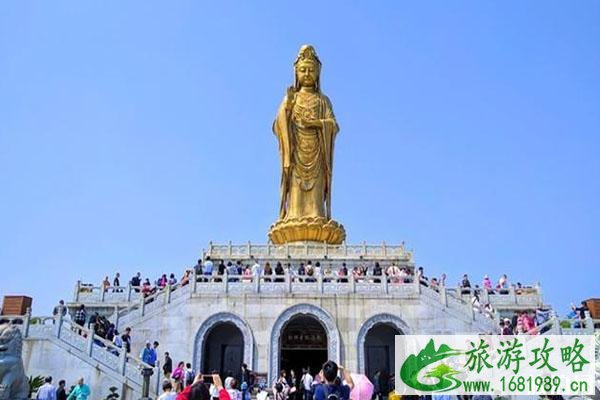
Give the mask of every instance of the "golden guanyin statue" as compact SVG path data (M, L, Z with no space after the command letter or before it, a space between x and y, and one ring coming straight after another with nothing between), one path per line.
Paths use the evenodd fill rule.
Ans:
M276 244L299 241L313 241L339 244L346 238L343 226L331 219L331 191L334 144L336 135L339 130L329 99L321 93L320 82L321 63L313 47L305 44L300 50L294 65L295 74L294 85L287 89L287 93L279 107L273 126L273 131L278 140L281 163L280 204L279 218L269 231L269 239Z

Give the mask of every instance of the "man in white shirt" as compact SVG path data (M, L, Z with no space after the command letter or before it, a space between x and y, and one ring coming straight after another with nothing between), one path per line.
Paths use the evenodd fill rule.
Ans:
M312 389L313 378L310 374L310 369L306 368L302 377L302 383L304 390L304 400L311 400L312 398Z
M53 378L49 376L45 378L45 383L39 389L37 393L36 399L41 400L56 400L56 390L57 390L51 383Z
M252 275L255 276L260 276L262 272L262 269L260 265L257 260L252 257L253 261L254 259L254 264L253 264L251 269L252 271Z
M162 385L163 393L159 396L157 400L175 400L177 396L176 392L172 391L172 385L170 381L169 380L165 380Z

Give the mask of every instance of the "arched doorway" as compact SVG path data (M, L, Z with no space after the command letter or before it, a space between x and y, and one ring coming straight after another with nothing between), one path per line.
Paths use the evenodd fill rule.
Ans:
M241 317L229 312L220 312L212 315L202 322L196 335L194 346L193 366L195 370L207 373L213 371L226 372L235 366L233 370L235 376L240 373L240 367L242 362L247 364L250 369L254 369L254 338L249 326Z
M367 332L364 345L365 363L365 374L373 383L376 379L375 374L379 372L388 376L393 373L394 369L395 336L403 333L393 325L384 323L377 323Z
M317 318L311 315L297 315L288 321L283 328L281 335L280 356L280 368L288 371L295 370L297 376L301 376L303 368L309 367L312 374L318 373L322 365L328 358L328 340L326 331L324 327Z
M305 303L301 303L290 307L284 310L278 317L274 323L271 330L271 338L269 346L269 372L268 379L271 384L276 379L280 371L284 366L281 362L281 347L284 330L292 320L298 317L311 317L310 322L316 320L321 326L325 332L326 344L327 349L326 356L329 359L339 363L341 355L341 340L338 328L333 317L326 311L320 307L315 305ZM320 365L318 370L312 372L317 374L320 369Z
M359 331L357 340L358 358L358 368L360 372L366 375L374 382L375 380L374 376L377 371L387 371L389 374L389 386L393 388L395 340L395 335L410 334L411 330L407 324L398 316L393 314L383 313L372 316L364 322Z
M222 376L232 376L239 379L240 367L244 359L244 345L243 334L237 326L230 322L221 322L214 325L209 331L204 342L202 351L203 355L202 360L202 372L207 374L216 371Z

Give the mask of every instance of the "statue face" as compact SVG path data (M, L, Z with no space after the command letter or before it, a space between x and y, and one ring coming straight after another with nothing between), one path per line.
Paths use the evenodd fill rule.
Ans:
M298 64L296 68L296 72L299 83L301 87L315 87L317 81L318 75L317 68L315 64L309 61L303 61Z

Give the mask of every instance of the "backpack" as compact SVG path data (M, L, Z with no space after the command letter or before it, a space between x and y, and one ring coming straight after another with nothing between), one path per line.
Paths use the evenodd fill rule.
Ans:
M328 400L343 400L341 397L339 387L338 385L333 385L335 386L330 385L323 383L325 384L322 384L324 392L325 392L325 399Z
M185 383L186 385L190 385L193 383L194 379L194 372L191 370L189 370L185 372Z

